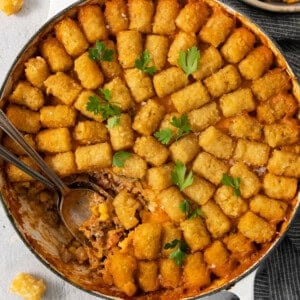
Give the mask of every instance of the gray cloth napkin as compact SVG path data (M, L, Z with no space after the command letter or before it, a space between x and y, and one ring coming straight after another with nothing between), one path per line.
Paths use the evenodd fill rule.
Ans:
M299 211L282 243L275 249L260 268L256 277L254 290L255 300L300 300L300 211ZM274 41L278 44L282 52L299 81L300 75L300 13L277 13L265 11L255 8L236 0L220 0L224 3L240 12L249 18L255 23Z

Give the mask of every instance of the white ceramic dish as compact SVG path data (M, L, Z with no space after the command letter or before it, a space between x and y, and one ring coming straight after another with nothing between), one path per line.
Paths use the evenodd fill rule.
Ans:
M287 4L282 2L266 2L259 0L240 0L250 5L264 10L276 12L281 13L291 13L300 12L300 3L291 4Z

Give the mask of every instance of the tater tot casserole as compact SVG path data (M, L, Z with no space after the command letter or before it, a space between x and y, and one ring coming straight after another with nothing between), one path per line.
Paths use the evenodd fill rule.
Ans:
M205 294L225 286L259 262L286 230L298 204L298 180L300 176L299 86L287 64L275 47L251 22L212 0L108 0L87 2L75 6L50 23L17 68L18 74L2 102L3 109L8 117L53 170L69 184L77 179L90 181L102 187L111 195L110 200L101 196L90 201L91 217L79 227L89 243L83 246L71 236L58 217L54 193L10 163L2 163L6 182L2 187L5 202L25 239L61 275L84 289L124 299L178 299ZM32 168L38 169L11 138L2 134L2 144Z

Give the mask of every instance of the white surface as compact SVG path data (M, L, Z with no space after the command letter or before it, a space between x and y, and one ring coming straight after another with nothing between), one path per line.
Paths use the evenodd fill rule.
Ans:
M0 299L13 300L21 299L19 297L10 293L9 288L11 281L16 274L20 272L27 272L37 276L45 281L47 289L43 300L95 300L100 298L90 295L74 287L61 279L41 263L29 250L17 234L5 213L3 206L0 203L0 251L1 255L0 262ZM28 40L45 21L55 13L76 1L70 0L52 0L50 7L49 6L50 0L24 0L25 4L22 10L17 14L8 17L0 11L0 87L15 59ZM222 300L231 299L225 294L217 296L213 296L205 298L211 300ZM247 283L243 283L241 289L242 295L251 294L246 292L252 287ZM246 300L243 296L241 299Z

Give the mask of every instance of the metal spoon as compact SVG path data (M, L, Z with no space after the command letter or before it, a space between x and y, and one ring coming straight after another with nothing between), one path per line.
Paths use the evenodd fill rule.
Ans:
M79 226L91 216L89 205L91 199L99 197L112 198L104 189L90 182L81 181L66 185L59 177L45 162L38 152L27 143L23 136L15 127L7 117L4 112L0 109L0 128L8 134L14 141L20 145L27 154L44 173L48 178L48 179L36 171L27 166L0 144L0 156L7 161L13 164L31 176L48 186L48 187L57 191L57 206L60 217L70 232L77 240L83 244L86 244L87 242L83 235L79 230Z

